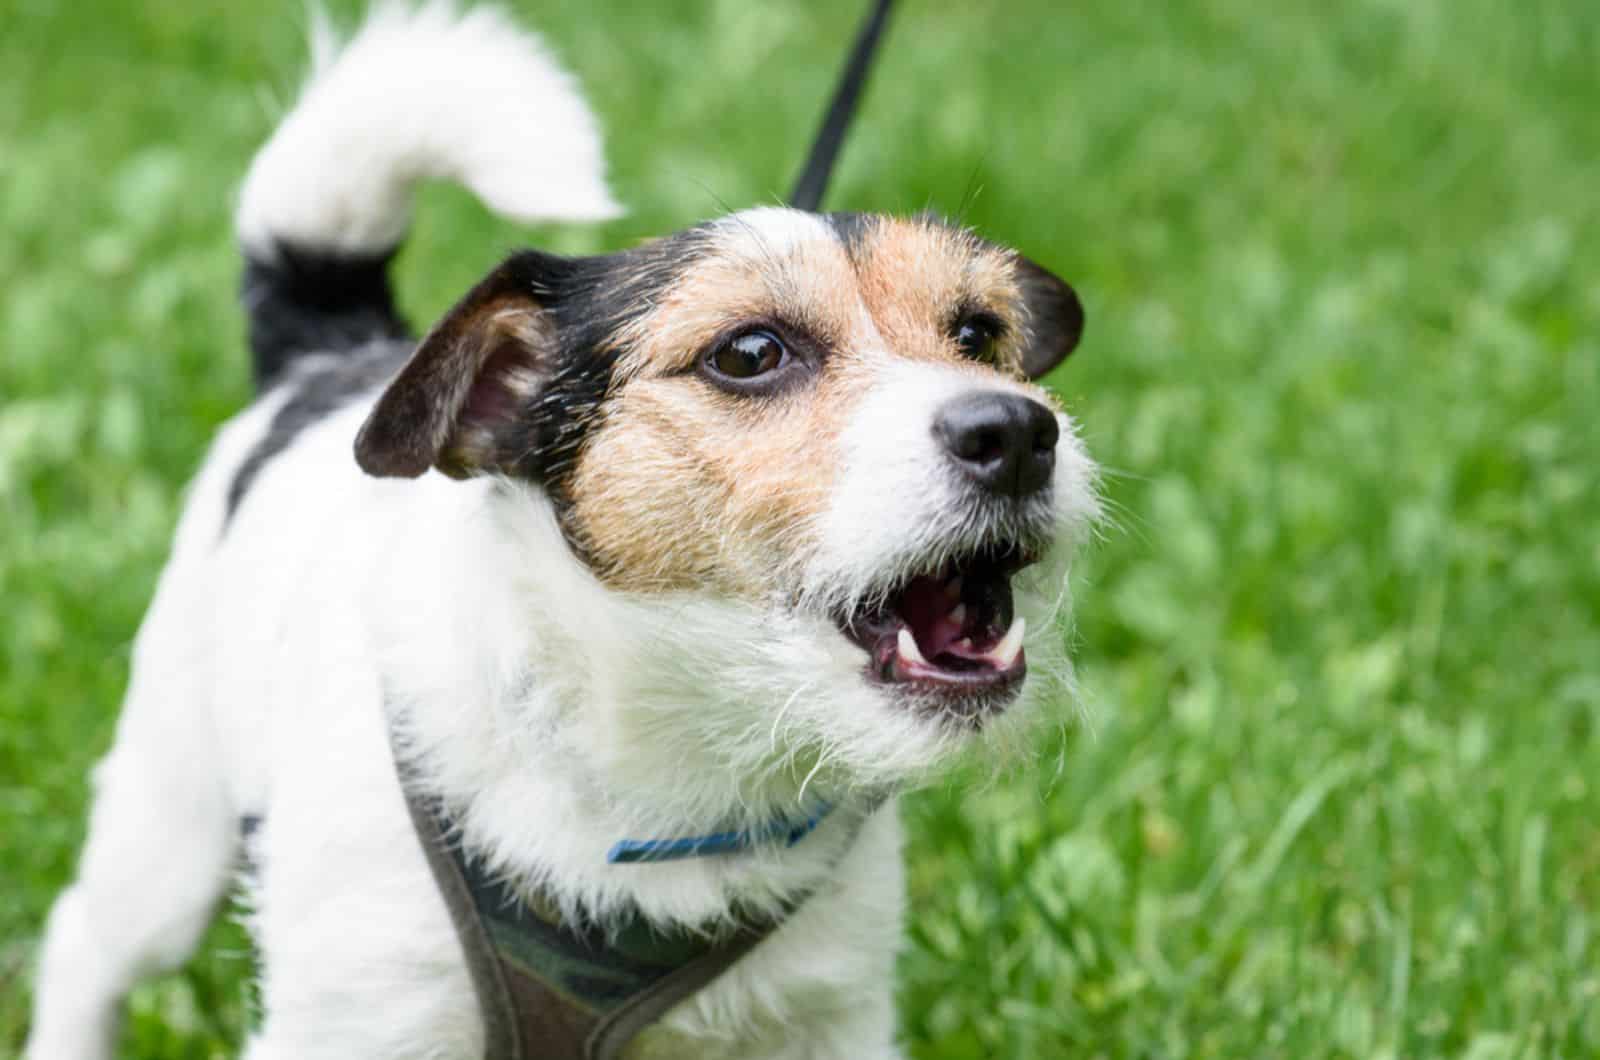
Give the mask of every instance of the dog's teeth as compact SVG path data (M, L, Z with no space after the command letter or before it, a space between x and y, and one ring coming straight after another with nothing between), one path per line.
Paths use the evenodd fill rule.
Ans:
M1026 620L1018 615L1004 637L988 655L1002 670L1011 668L1015 663L1021 651L1026 628Z
M951 648L959 652L971 652L974 646L970 637L962 637L952 643Z
M953 600L959 599L961 595L962 585L962 577L959 575L955 575L945 584L944 591L947 597Z
M908 627L901 627L898 634L897 645L900 656L907 661L925 666L928 665L926 660L921 653L914 636Z
M966 605L962 603L953 608L947 615L947 620L959 628L964 625L967 613Z

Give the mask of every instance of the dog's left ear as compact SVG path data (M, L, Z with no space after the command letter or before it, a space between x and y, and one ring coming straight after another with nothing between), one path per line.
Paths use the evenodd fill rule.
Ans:
M1021 365L1028 379L1038 380L1065 359L1077 346L1082 334L1085 320L1083 308L1074 290L1066 283L1028 258L1018 255L1015 260L1016 275L1029 316L1026 340Z
M559 355L556 328L549 310L554 291L570 266L565 260L532 250L516 254L484 278L428 333L377 402L355 440L355 456L362 469L373 476L414 478L433 468L459 479L480 471L508 470L527 449L525 409L555 372Z

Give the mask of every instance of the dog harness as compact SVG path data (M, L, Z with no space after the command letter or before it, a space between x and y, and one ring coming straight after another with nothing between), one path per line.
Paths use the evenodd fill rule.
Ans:
M576 928L564 921L552 902L536 892L530 896L493 877L462 848L457 830L438 799L423 792L414 770L397 754L400 780L413 825L460 942L478 1000L485 1031L485 1060L615 1060L634 1037L677 1003L711 982L775 930L807 897L793 898L776 916L735 915L731 927L707 933L684 929L665 931L635 914L618 929ZM721 833L715 846L695 846L696 840L656 841L650 856L609 859L613 861L644 860L732 851ZM765 832L747 837L740 845L785 840L784 834ZM815 826L817 818L787 833L788 842L797 842ZM658 844L665 842L672 852L661 854Z

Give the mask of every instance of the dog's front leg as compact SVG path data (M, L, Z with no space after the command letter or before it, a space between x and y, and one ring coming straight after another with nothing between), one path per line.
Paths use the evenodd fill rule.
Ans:
M413 831L393 769L377 703L324 726L316 742L303 742L294 749L293 773L276 786L255 845L260 867L252 927L262 956L262 1026L245 1054L251 1060L409 1060L482 1060L483 1036L475 996L449 917Z
M120 1005L125 992L142 977L180 965L198 942L227 883L237 844L236 822L225 791L218 750L205 723L206 701L181 658L187 632L156 614L141 637L134 678L113 749L97 770L89 831L74 884L56 900L44 936L36 980L32 1029L23 1055L31 1060L98 1060L114 1055Z

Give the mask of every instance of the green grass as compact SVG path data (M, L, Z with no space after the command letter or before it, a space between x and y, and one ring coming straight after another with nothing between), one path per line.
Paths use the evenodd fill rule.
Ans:
M913 1057L1589 1057L1600 1055L1600 485L1600 23L1591 0L1414 0L1065 4L1052 0L905 2L831 200L839 208L956 210L976 185L967 220L1075 281L1091 316L1086 344L1053 382L1083 422L1119 515L1079 578L1081 669L1093 717L1044 750L1044 769L974 789L958 785L910 798L911 939L898 984L904 1036ZM131 636L155 581L187 478L217 424L248 399L229 197L300 68L298 5L232 5L228 16L175 0L85 4L10 0L0 19L0 616L0 1056L14 1052L26 1022L27 969L50 896L67 879L81 834L87 769L109 744ZM612 247L784 191L861 3L523 4L582 77L603 117L626 219L603 228L514 232L451 190L430 191L398 273L404 305L425 322L509 247L528 240L571 253ZM136 992L126 1056L223 1056L245 1018L249 956L237 928L222 927L189 972Z

